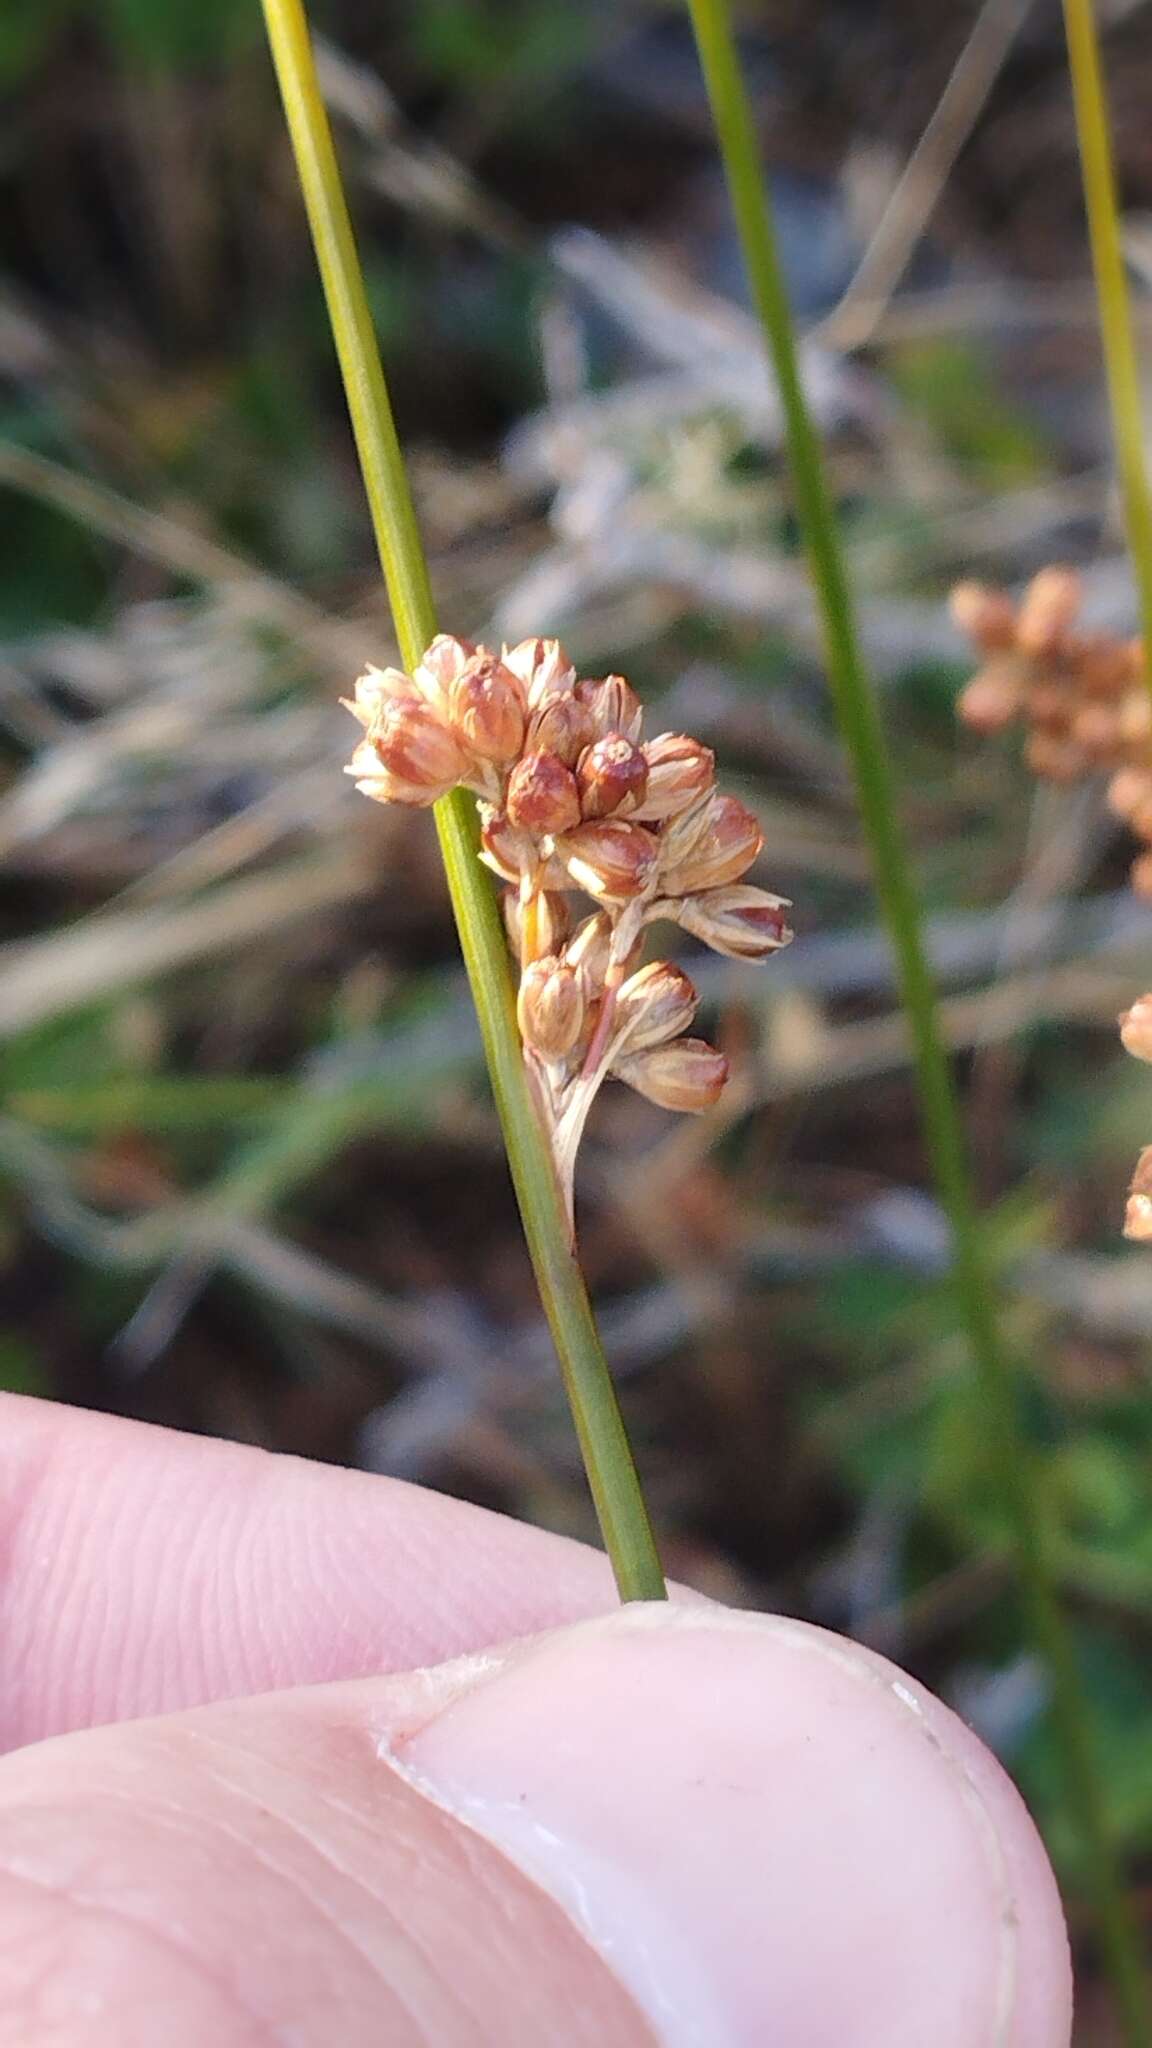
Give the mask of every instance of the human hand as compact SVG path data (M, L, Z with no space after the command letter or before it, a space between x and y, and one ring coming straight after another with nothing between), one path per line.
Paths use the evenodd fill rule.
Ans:
M1068 1954L1055 1887L1031 1821L997 1764L950 1711L876 1655L806 1625L691 1603L616 1611L605 1562L581 1547L403 1485L8 1397L0 1400L2 1686L0 1784L0 2048L485 2048L641 2048L1064 2048L1070 2031Z

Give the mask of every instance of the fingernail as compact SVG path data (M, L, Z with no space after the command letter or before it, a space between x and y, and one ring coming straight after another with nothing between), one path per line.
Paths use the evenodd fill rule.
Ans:
M423 1792L497 1845L565 1908L629 1989L667 2048L721 2048L766 2043L802 2048L1065 2048L1070 2032L1069 1955L1056 1888L1033 1825L1009 1780L959 1721L881 1658L804 1624L720 1609L641 1605L550 1635L428 1688L434 1716L386 1754Z

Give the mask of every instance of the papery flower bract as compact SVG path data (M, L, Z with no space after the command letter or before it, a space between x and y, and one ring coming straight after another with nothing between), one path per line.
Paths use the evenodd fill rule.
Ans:
M504 664L524 683L528 708L533 711L553 697L566 695L573 689L576 679L575 670L560 642L554 639L530 638L502 651Z
M355 778L358 791L377 802L398 803L407 806L426 807L436 801L436 794L423 785L408 783L384 768L371 741L365 739L359 743L345 772Z
M530 714L524 743L526 752L547 752L555 755L567 766L573 766L589 741L589 723L587 715L574 696L570 694L550 697Z
M579 1041L584 1027L587 997L585 976L582 970L552 954L535 960L524 967L518 996L517 1013L522 1039L546 1060L561 1060Z
M559 953L571 933L572 919L568 898L558 891L543 889L535 896L534 911L536 944L539 954L545 956ZM519 961L524 958L524 909L517 891L509 889L502 894L502 909L512 950Z
M644 744L642 751L648 766L648 779L645 795L635 814L638 821L664 822L681 814L714 788L715 760L713 751L687 735L666 732Z
M678 1039L667 1044L613 1061L611 1070L618 1078L661 1107L683 1113L700 1113L714 1105L722 1092L728 1076L728 1062L724 1055L704 1041L696 1039Z
M641 750L620 732L613 732L594 742L580 756L575 769L583 818L594 819L625 813L631 814L644 799L648 782L648 765Z
M688 975L670 962L654 961L643 967L623 982L617 994L613 1027L613 1047L631 1054L665 1043L686 1031L692 1022L699 1004L699 996Z
M452 685L469 661L482 651L471 642L440 633L431 642L413 673L413 682L419 692L443 717L447 717Z
M701 830L690 850L669 865L662 861L661 888L667 896L689 895L737 880L755 860L763 845L763 833L754 815L737 799L727 796L715 796L703 817Z
M655 873L658 856L657 840L643 828L625 820L607 819L588 822L556 839L556 854L576 884L597 899L626 899L641 893Z
M506 765L516 760L524 744L526 717L525 687L517 676L492 654L478 654L466 663L450 686L448 703L451 723L466 749L484 761Z
M643 708L638 697L623 677L613 675L599 680L583 680L576 687L576 700L587 716L591 740L617 733L635 742L639 740L643 722Z
M404 672L391 668L379 669L370 664L355 681L353 699L340 698L341 705L351 713L366 730L379 717L383 704L395 697L410 697L417 694L412 681Z
M793 935L785 915L789 901L753 886L740 884L708 890L663 906L681 927L723 956L751 961L760 960L789 943Z

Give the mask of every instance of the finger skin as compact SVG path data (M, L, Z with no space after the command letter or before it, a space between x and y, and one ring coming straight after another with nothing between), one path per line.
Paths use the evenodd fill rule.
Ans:
M0 1695L0 1749L75 1729L274 1689L438 1663L474 1648L607 1610L616 1600L607 1561L583 1546L413 1486L13 1396L0 1396L0 1630L6 1675Z
M214 1707L39 1744L0 1760L0 2048L257 2048L487 2048L501 2042L543 2048L653 2048L654 2036L627 1993L558 1905L486 1841L426 1799L379 1759L371 1685L357 1684Z

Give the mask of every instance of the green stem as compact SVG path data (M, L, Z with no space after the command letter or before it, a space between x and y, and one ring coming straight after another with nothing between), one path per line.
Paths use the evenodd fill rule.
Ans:
M939 1193L951 1223L955 1297L987 1408L989 1436L1012 1529L1017 1570L1033 1634L1050 1674L1054 1718L1095 1902L1102 1943L1133 2044L1148 2044L1146 1991L1135 1933L1110 1837L1093 1747L1089 1710L1059 1605L1015 1368L1001 1344L992 1280L984 1256L968 1164L960 1107L938 1020L936 998L923 936L921 911L898 816L895 780L877 707L862 661L836 519L820 444L805 398L769 196L763 178L752 111L740 70L727 0L688 0L753 299L775 371L785 419L798 511L822 621L828 672L843 737L850 756L880 899L898 968L916 1067L925 1136Z
M458 790L436 806L436 820L448 883L514 1183L541 1298L558 1352L597 1514L622 1599L665 1598L663 1576L616 1397L569 1231L547 1140L531 1103L519 1042L507 948L495 894L478 859L473 799ZM263 0L266 25L329 311L366 490L403 661L414 667L436 630L430 583L316 70L303 0Z
M1123 252L1109 114L1092 0L1064 0L1064 16L1075 107L1084 196L1091 241L1099 316L1128 539L1138 588L1142 635L1146 649L1152 650L1152 502L1145 462L1140 375ZM1145 662L1145 672L1152 692L1152 663Z

